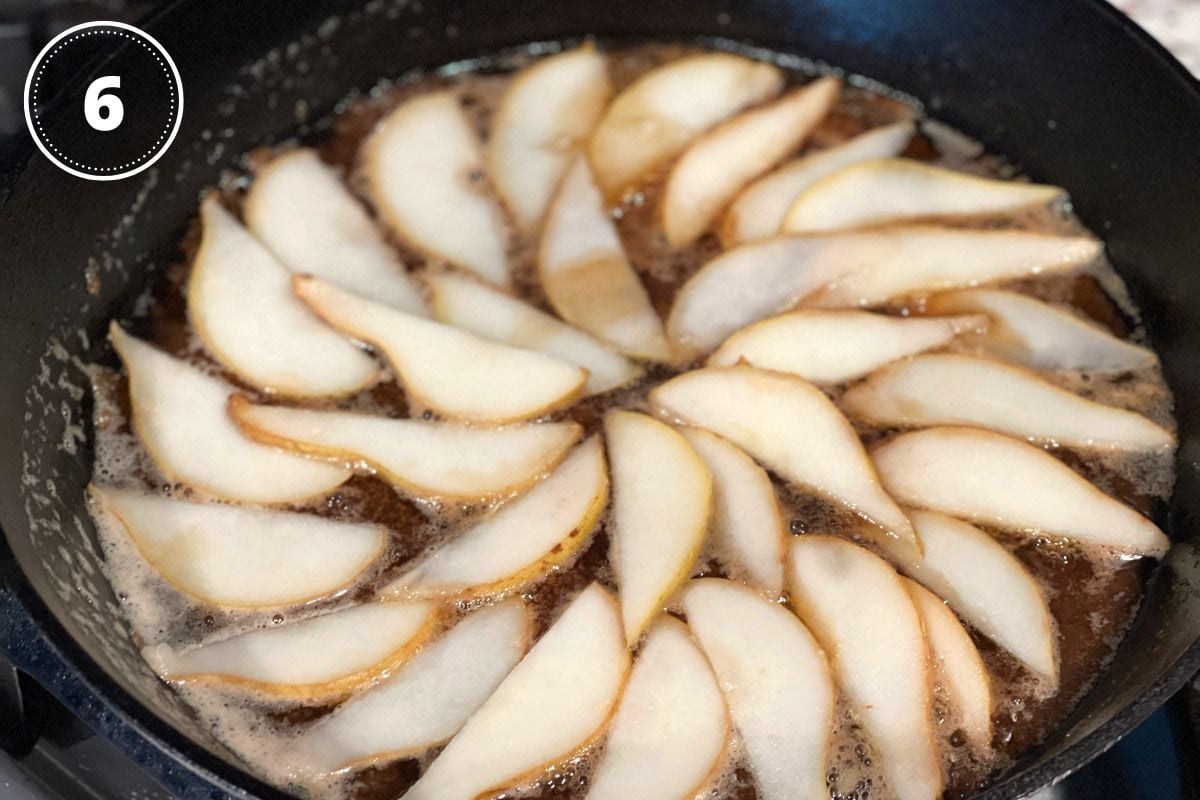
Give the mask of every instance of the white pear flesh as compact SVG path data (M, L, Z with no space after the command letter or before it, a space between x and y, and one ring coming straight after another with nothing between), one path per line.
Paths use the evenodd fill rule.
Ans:
M291 273L213 197L201 206L203 233L187 284L188 318L210 354L240 379L265 392L301 397L316 397L352 394L376 382L380 371L369 355L321 322L291 292Z
M1171 544L1163 532L1140 513L1105 494L1053 456L1036 446L1001 434L976 428L938 427L902 434L873 450L872 456L886 490L901 503L1012 530L1036 530L1112 549L1128 555L1161 556Z
M499 194L521 227L526 230L536 230L563 175L598 121L612 93L605 57L588 45L545 58L518 72L504 94L494 115L486 153L489 174Z
M594 583L575 598L553 625L446 746L415 785L403 796L403 800L473 800L485 792L502 790L538 773L557 759L576 752L603 730L623 688L630 663L616 603L604 589Z
M243 436L225 408L234 388L130 335L114 323L110 327L110 338L128 374L133 430L159 469L173 482L182 483L208 495L235 502L270 504L295 502L328 493L349 478L352 472L342 467L312 460L257 443Z
M814 383L837 384L858 379L895 360L945 346L962 333L986 328L987 318L981 315L949 317L900 317L855 310L799 310L755 323L737 332L723 343L707 360L709 366L728 366L745 363L764 369L794 374Z
M332 284L307 276L294 277L294 291L312 310L333 327L380 350L396 372L410 399L448 418L487 423L512 422L546 414L577 399L587 379L586 370L540 353L500 344L444 324L402 312L341 290Z
M333 168L323 163L314 150L300 147L277 157L256 173L245 198L243 212L247 227L293 273L316 275L409 313L422 314L426 312L419 290L358 200L351 194Z
M849 415L882 427L921 427L939 425L966 425L987 428L1022 438L1078 448L1148 452L1169 450L1174 444L1174 435L1140 414L1089 400L1049 383L1028 370L990 359L950 353L922 355L884 367L844 394L840 403Z
M603 756L590 777L587 800L678 800L696 795L720 768L729 732L726 705L712 668L682 622L665 616L650 629L636 659L609 728Z
M378 526L337 522L310 515L217 504L186 502L144 492L92 486L90 492L94 505L119 523L145 559L171 586L193 598L225 607L251 609L286 606L327 596L353 583L383 551L389 534Z
M717 675L761 800L823 800L829 796L825 778L834 708L835 690L826 657L806 627L787 609L727 580L710 578L692 581L681 595L688 622Z
M799 196L788 211L781 228L784 233L803 233L861 227L928 217L953 217L993 215L1046 205L1066 194L1061 187L985 178L905 159L891 158L868 161L848 166L817 181Z
M431 292L434 316L440 321L503 344L540 352L588 370L585 392L590 395L600 394L630 383L642 375L641 369L609 346L590 335L497 289L485 285L468 277L451 273L439 273L425 276Z
M837 78L823 77L764 106L746 111L702 135L686 149L670 170L660 202L663 226L669 246L683 248L697 240L745 185L765 172L797 148L827 113L839 96L841 84Z
M617 577L623 624L628 643L632 645L656 616L664 609L670 596L690 575L705 539L712 511L714 481L703 461L680 434L663 423L637 412L609 411L604 421L613 485L613 506L611 528L611 558Z
M830 537L806 535L793 540L789 557L788 594L798 614L828 655L838 684L868 734L886 778L889 792L900 800L933 800L941 796L942 774L932 723L932 678L921 618L899 575L881 558L854 544Z
M479 140L454 93L447 91L418 96L406 102L384 117L364 144L362 169L368 193L383 219L395 234L433 259L441 259L468 270L493 283L506 286L511 282L507 260L508 245L503 214L497 203L472 181L472 175L482 174L483 157Z
M662 324L639 277L626 257L621 241L585 159L580 157L568 171L547 213L538 252L538 271L540 282L551 305L563 319L611 345L626 355L652 360L667 361L671 355Z
M617 95L594 130L589 143L588 154L600 185L608 197L614 198L646 177L648 173L677 156L699 134L742 109L761 102L778 93L784 85L783 75L777 67L727 53L712 53L678 59L648 72Z

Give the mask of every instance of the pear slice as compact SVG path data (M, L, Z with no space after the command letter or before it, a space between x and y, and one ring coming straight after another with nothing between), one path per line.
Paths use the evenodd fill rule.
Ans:
M486 154L488 170L498 192L521 227L533 231L540 222L555 190L574 157L598 121L612 93L605 57L589 44L538 61L517 74L502 98L494 116Z
M886 490L901 503L1016 530L1032 529L1114 549L1129 555L1161 556L1171 544L1163 532L1137 511L1108 496L1051 455L1034 446L1008 436L975 428L939 427L899 435L871 453Z
M508 245L501 208L474 183L474 176L481 174L483 158L478 138L453 92L445 91L416 97L404 103L381 120L363 146L363 172L369 194L386 224L400 237L428 255L466 269L498 285L510 284L507 256Z
M504 293L465 276L448 273L426 275L431 291L435 317L440 321L503 344L541 352L588 370L589 375L585 390L590 395L606 392L631 382L642 375L641 369L603 343L558 319Z
M92 486L89 490L94 504L120 523L147 562L175 588L202 601L233 608L260 608L284 606L323 597L350 585L383 551L388 537L385 529L371 525L340 523L311 515L215 504L184 502L137 491Z
M687 619L715 671L740 738L761 800L824 800L828 795L825 778L834 705L835 691L826 658L807 629L787 609L727 580L710 578L692 581L683 591L683 604Z
M1140 414L1092 401L1050 384L1029 371L997 361L958 354L926 354L885 367L843 395L842 404L849 414L882 427L916 427L936 425L971 425L997 430L1014 436L1075 447L1143 451L1171 449L1174 435Z
M511 422L541 415L572 402L580 394L587 379L587 371L545 355L492 342L456 328L392 309L342 290L332 284L307 276L298 276L293 280L295 293L326 322L353 337L365 341L382 352L397 373L409 398L447 417L490 423Z
M212 197L201 206L203 237L193 263L188 285L188 316L207 349L223 365L243 381L264 391L299 397L315 397L352 394L376 382L380 373L370 356L321 323L290 291L291 274Z
M628 644L635 643L652 619L660 613L677 587L689 577L705 538L711 514L713 497L712 478L703 461L679 433L644 414L615 410L605 415L604 426L609 449L613 483L612 560L617 576L623 622Z
M522 600L514 598L472 613L435 641L426 645L387 677L349 701L301 735L287 752L288 762L298 774L323 774L421 753L448 740L485 701L523 656L528 646L531 625L528 613Z
M126 333L114 322L110 327L110 338L128 373L133 427L146 451L170 481L182 483L213 496L230 501L265 504L295 502L327 493L350 477L350 471L339 466L322 463L258 444L243 436L226 411L227 401L234 388Z
M669 173L661 202L663 226L669 246L676 248L687 246L700 237L719 214L746 184L766 171L798 147L827 113L839 96L841 84L837 78L823 77L765 106L747 111L703 134L683 152Z
M652 626L640 651L611 722L603 756L590 779L587 800L678 800L696 795L719 768L729 732L728 717L722 693L707 660L681 621L665 616Z
M178 652L165 643L145 648L142 654L159 675L169 681L215 680L247 685L272 694L310 699L344 694L378 679L406 660L425 637L432 633L437 620L436 608L430 603L391 603L371 602L277 627L256 630Z
M1005 213L1047 204L1066 195L1061 187L984 178L907 159L891 158L868 161L848 166L817 181L796 199L786 214L781 231L789 233L815 232L868 226L927 217L979 216Z
M477 596L511 591L538 578L574 557L590 539L608 502L608 481L601 439L595 435L580 446L543 481L464 532L388 587L388 591L400 596Z
M708 53L674 60L645 74L616 97L594 130L589 145L589 158L607 197L614 198L644 178L646 174L675 157L700 133L744 108L761 102L778 93L784 84L783 75L777 67L727 53Z
M313 149L299 148L278 156L257 173L244 200L243 212L247 227L292 272L316 275L409 313L426 314L419 290L363 208L332 168L323 163Z
M740 193L726 212L720 230L721 242L727 247L777 234L788 210L796 198L817 180L851 165L869 160L897 156L905 149L914 132L913 122L902 121L871 129L839 145L805 155L792 161L749 185Z
M595 583L576 597L553 625L446 746L415 785L403 796L404 800L473 800L489 790L499 791L537 773L554 760L574 753L602 729L617 701L629 667L629 656L622 634L619 613L611 596Z
M932 314L984 313L992 320L986 331L964 337L963 341L991 355L1039 369L1118 371L1143 369L1158 363L1153 351L1116 337L1073 313L1017 292L992 289L967 289L935 295L926 302L926 312Z
M837 681L877 751L890 793L900 800L934 800L942 795L941 765L934 742L931 675L921 618L899 575L883 559L851 543L831 537L808 535L795 538L791 545L788 586L791 602L830 658Z
M680 432L704 462L713 478L713 514L711 530L715 555L734 576L743 577L752 585L776 597L783 593L783 568L786 530L775 491L768 474L740 449L713 433L697 428L681 428Z
M815 383L836 384L857 379L897 359L945 346L961 333L986 328L988 318L981 315L927 318L890 316L855 310L800 310L752 324L731 336L708 359L709 366L729 366L744 362L763 369L792 373Z
M991 746L991 685L985 665L977 647L960 621L944 602L919 584L904 578L905 585L921 616L937 678L949 696L960 717L961 728L973 745L984 750Z
M568 171L546 216L538 254L539 279L550 303L563 319L606 342L627 355L654 360L668 360L671 355L660 320L641 281L626 257L621 241L595 184L585 158L580 157Z
M701 369L685 373L652 390L649 400L665 413L688 424L705 428L731 441L786 480L814 490L846 506L900 539L916 544L911 524L893 500L884 492L870 460L851 425L819 389L797 377L743 366ZM661 469L652 458L647 469L653 472Z

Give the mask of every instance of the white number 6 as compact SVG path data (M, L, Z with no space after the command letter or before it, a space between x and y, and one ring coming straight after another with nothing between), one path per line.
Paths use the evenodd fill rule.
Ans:
M124 114L123 102L114 94L102 94L106 90L120 88L121 82L120 76L100 76L90 84L86 91L84 101L84 110L86 121L94 130L106 132L116 129L122 122Z

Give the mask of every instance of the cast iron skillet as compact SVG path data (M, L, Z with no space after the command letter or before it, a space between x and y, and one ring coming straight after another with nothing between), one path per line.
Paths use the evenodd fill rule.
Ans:
M182 798L282 797L240 769L154 677L130 644L110 590L98 571L94 535L82 501L91 460L83 362L111 359L102 331L114 311L128 310L151 273L166 266L200 192L249 148L302 132L351 88L368 89L376 80L524 43L593 34L616 41L717 36L820 59L912 94L936 115L1015 159L1033 178L1068 186L1080 217L1107 242L1110 254L1133 290L1178 401L1181 434L1177 494L1162 518L1176 544L1153 578L1141 614L1107 672L1056 734L982 795L1010 799L1062 777L1100 753L1151 712L1200 667L1200 479L1200 88L1170 56L1118 13L1096 0L653 0L373 1L364 6L284 0L182 0L145 24L178 62L187 99L181 131L169 154L145 174L117 183L89 183L60 172L25 142L11 160L0 196L0 512L9 550L0 554L0 641L12 659ZM62 101L79 102L87 79L82 77Z

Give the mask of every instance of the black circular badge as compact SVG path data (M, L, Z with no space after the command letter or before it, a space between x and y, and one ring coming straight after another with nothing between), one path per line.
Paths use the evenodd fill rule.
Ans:
M40 150L66 172L90 180L115 180L134 175L149 167L164 153L174 139L182 117L183 91L177 67L159 42L141 30L120 22L104 21L77 25L54 38L38 55L26 80L24 102L27 125ZM42 118L56 94L70 83L100 55L113 52L118 45L125 45L117 58L113 58L78 92L74 92L64 107L56 107L53 126Z

